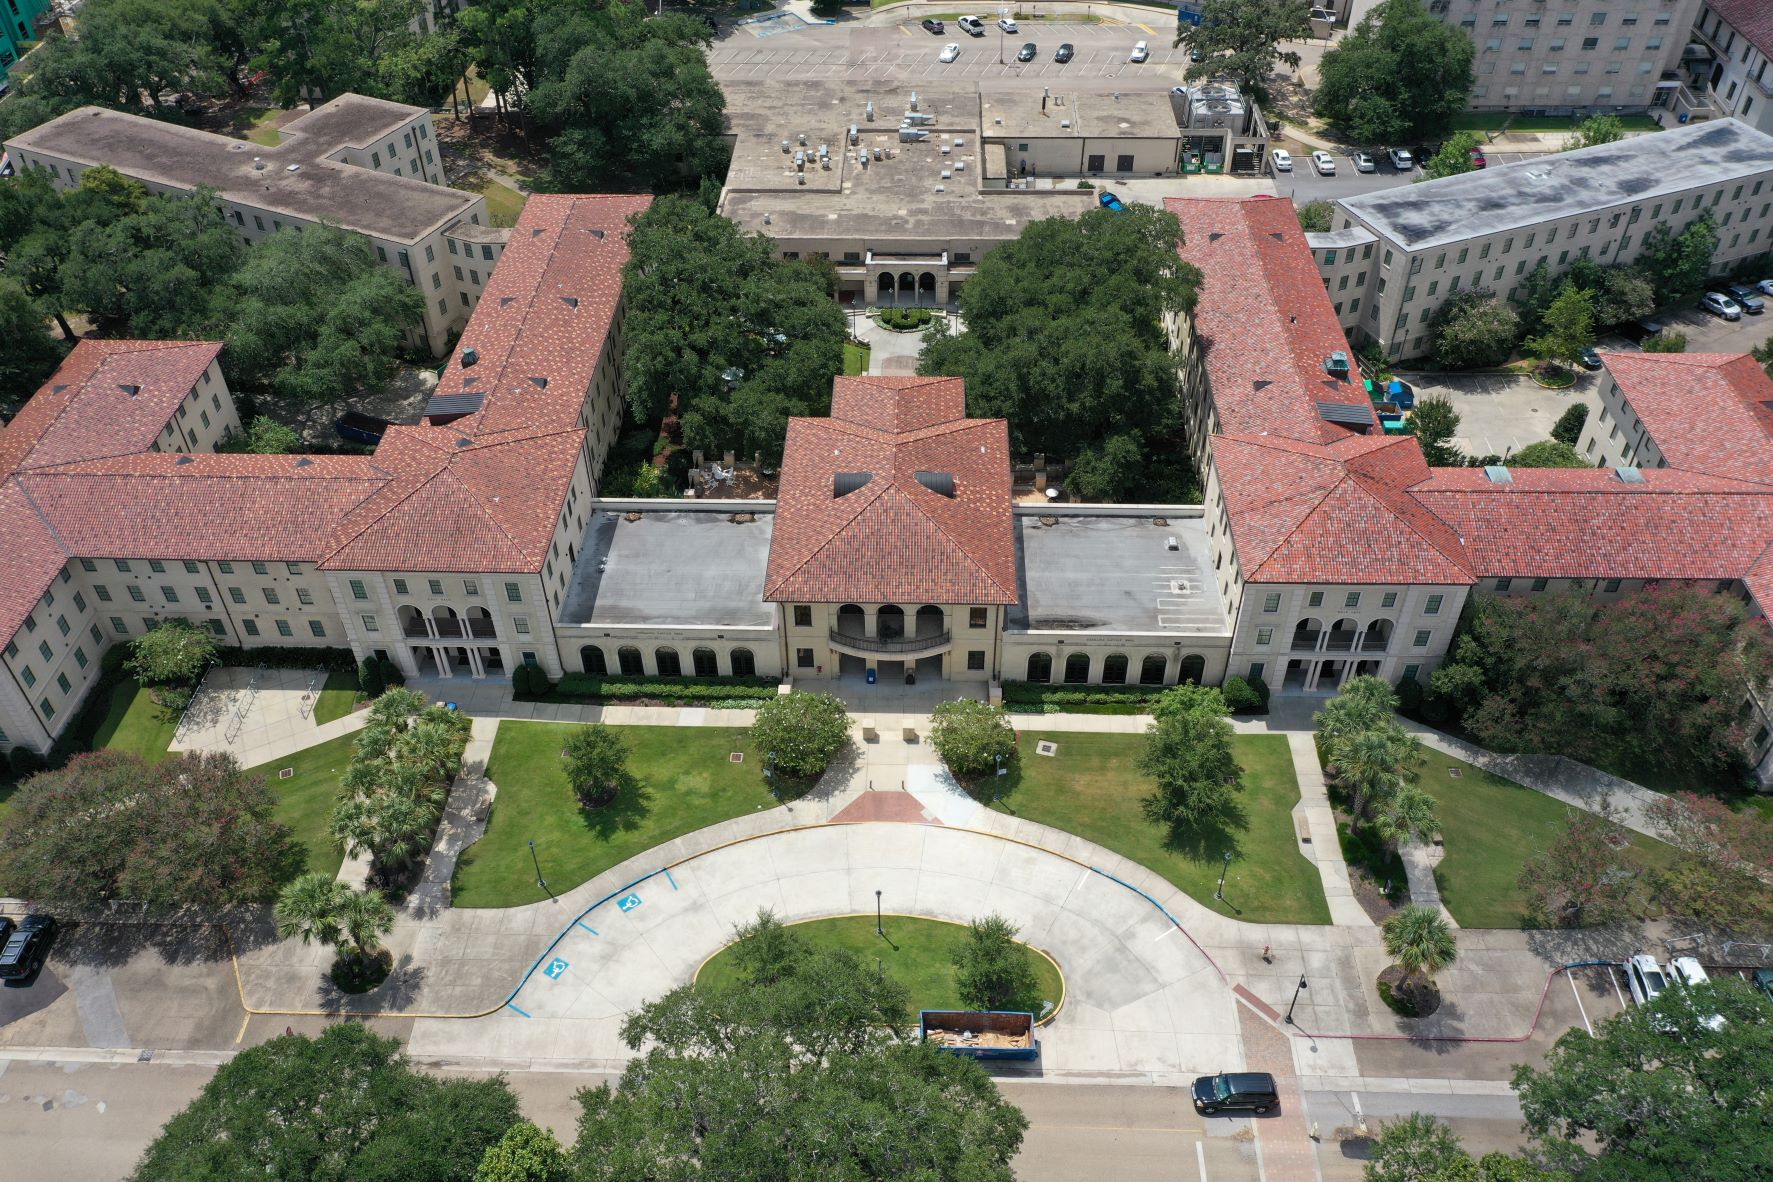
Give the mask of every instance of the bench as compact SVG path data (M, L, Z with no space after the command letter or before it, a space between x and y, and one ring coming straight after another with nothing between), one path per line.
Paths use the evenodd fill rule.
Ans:
M862 735L865 742L872 742L878 740L878 734L876 728L876 721L872 718L865 718L861 720Z
M1308 821L1304 814L1295 816L1295 825L1297 837L1301 844L1312 844L1312 838Z

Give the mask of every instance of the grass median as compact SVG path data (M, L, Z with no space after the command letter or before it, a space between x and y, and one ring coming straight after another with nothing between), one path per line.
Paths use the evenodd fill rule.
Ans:
M291 828L306 852L306 870L336 876L343 860L343 850L330 838L329 819L338 800L339 778L349 764L358 735L353 732L248 770L262 776L277 798L276 819ZM282 769L293 769L290 778L279 778Z
M1286 738L1278 735L1237 735L1232 747L1245 776L1238 812L1229 824L1179 836L1145 818L1140 803L1151 787L1133 764L1145 741L1143 735L1022 732L1017 772L995 808L1086 838L1150 869L1203 905L1246 922L1324 924L1331 922L1317 867L1300 854L1291 813L1300 796ZM1034 745L1044 739L1057 743L1057 756L1038 756ZM1225 902L1214 900L1221 868L1226 869Z
M775 805L742 728L696 727L615 727L630 748L628 766L636 782L609 805L592 811L580 807L563 773L560 752L577 724L501 722L486 772L498 790L486 835L461 855L451 894L457 907L507 907L540 901L549 895L537 886L529 843L534 841L537 860L552 892L557 895L646 850L708 825ZM745 757L739 764L729 760L735 751Z

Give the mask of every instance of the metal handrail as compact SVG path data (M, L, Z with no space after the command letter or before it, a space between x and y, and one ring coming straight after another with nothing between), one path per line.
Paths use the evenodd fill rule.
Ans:
M870 653L907 655L931 651L952 644L952 632L946 631L934 636L887 639L843 632L833 628L828 631L831 644L859 649Z

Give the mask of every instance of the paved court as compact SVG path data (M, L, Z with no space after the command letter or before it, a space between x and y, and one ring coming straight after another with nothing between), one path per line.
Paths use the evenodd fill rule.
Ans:
M172 751L228 752L235 755L245 766L254 766L276 754L298 750L332 735L320 735L312 713L327 677L325 670L215 666L206 673L169 746Z
M424 1059L462 1053L516 1059L616 1065L629 1056L618 1035L624 1013L688 980L703 961L730 942L732 930L767 906L785 921L873 912L875 890L883 891L885 911L964 922L995 911L1018 925L1023 939L1053 955L1065 972L1069 994L1057 1019L1043 1031L1041 1073L1176 1082L1200 1073L1244 1065L1231 992L1206 957L1141 896L1067 859L990 835L922 825L857 824L792 831L711 851L622 891L574 922L502 1013L476 1022L417 1021L411 1051Z

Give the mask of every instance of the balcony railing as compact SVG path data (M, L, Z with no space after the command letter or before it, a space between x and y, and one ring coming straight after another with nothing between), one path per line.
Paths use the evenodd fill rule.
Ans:
M948 630L932 636L880 638L840 631L834 628L829 631L829 640L834 647L851 652L895 656L913 656L931 654L952 644L952 634Z
M404 637L430 639L471 637L489 639L496 638L496 626L494 620L483 618L432 618L411 619L404 623L401 630Z
M1298 652L1308 652L1317 650L1321 632L1310 632L1306 633L1295 633L1291 643L1291 651Z

